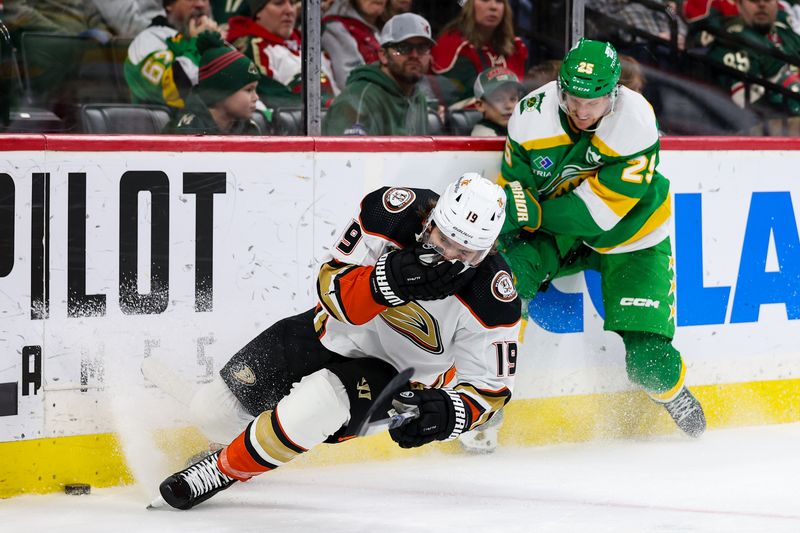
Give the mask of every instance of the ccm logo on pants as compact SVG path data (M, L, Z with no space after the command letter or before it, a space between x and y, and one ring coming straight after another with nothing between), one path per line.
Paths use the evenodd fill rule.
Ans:
M660 301L655 301L650 299L644 298L639 298L625 297L620 300L620 305L624 306L647 307L658 308L660 304Z

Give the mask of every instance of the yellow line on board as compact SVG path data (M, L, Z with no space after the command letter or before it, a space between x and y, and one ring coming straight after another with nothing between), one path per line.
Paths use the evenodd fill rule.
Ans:
M500 445L524 446L587 441L597 439L620 439L678 432L663 407L652 402L641 390L617 393L567 396L554 398L514 400L505 409L505 422L500 432ZM65 483L88 483L97 488L132 483L134 478L124 459L118 439L112 433L0 443L0 499L26 493L43 493L61 491ZM704 406L709 428L800 422L800 379L692 386L693 392ZM413 450L403 450L395 445L386 433L330 446L321 446L293 461L287 468L359 462L366 459L385 460L431 453L460 453L458 442L439 443ZM168 474L183 467L184 459L205 447L204 439L195 428L162 429L153 435L154 444L165 456Z

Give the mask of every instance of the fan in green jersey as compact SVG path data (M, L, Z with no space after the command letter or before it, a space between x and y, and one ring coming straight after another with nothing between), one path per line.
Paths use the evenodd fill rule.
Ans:
M532 92L519 103L508 125L508 135L499 182L507 193L507 216L503 230L504 254L514 272L519 293L531 299L549 280L589 268L600 271L605 315L604 329L618 333L625 343L628 378L666 408L681 430L695 438L704 432L706 424L702 408L684 384L686 365L672 343L675 327L674 273L669 230L671 211L668 180L658 171L659 143L657 124L652 107L641 95L618 84L622 67L612 44L581 39L563 60L558 79Z

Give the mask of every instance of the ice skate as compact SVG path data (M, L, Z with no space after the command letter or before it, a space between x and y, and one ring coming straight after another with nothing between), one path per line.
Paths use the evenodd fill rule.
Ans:
M459 436L459 442L463 450L469 453L478 454L487 454L492 453L496 450L498 443L498 434L503 422L503 411L499 411L493 416L491 420L478 428L464 433Z
M698 400L692 395L688 388L684 386L675 398L667 402L662 402L665 408L677 425L683 432L692 437L698 437L702 435L706 428L706 421L702 407Z
M200 461L185 469L168 477L161 483L159 488L161 496L166 503L172 507L183 510L187 510L208 499L215 494L231 486L236 480L220 472L217 461L221 451L216 451Z

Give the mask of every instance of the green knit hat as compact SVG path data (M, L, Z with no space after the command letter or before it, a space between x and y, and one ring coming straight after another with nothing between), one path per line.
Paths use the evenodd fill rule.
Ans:
M214 104L238 91L248 84L260 80L260 74L256 66L252 61L223 41L219 33L206 31L197 36L197 46L198 52L201 56L197 89L198 96L209 106Z

